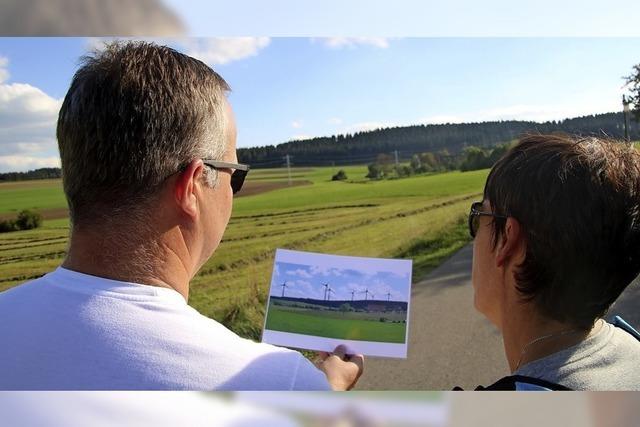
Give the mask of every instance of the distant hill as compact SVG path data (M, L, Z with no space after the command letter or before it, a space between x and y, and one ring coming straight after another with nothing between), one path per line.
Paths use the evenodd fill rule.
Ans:
M31 180L44 179L52 179L61 178L61 168L41 168L39 169L33 170L26 172L16 172L0 173L0 182L15 181Z
M467 146L487 147L511 141L528 132L550 133L559 131L587 135L606 135L617 138L624 137L623 113L607 113L541 123L530 121L495 121L474 123L422 125L395 127L344 135L335 135L295 141L291 141L276 145L238 149L239 162L250 164L253 168L268 167L277 167L284 164L284 156L289 154L294 166L306 166L360 164L372 162L379 153L390 153L398 149L400 158L407 160L415 153L432 152L446 150L451 154L457 154ZM630 128L631 139L638 139L640 135L640 125L632 120Z
M587 135L605 135L621 139L624 135L624 131L622 113L607 113L540 123L531 121L497 121L474 123L423 125L387 128L352 134L313 138L307 140L291 141L276 145L237 149L239 162L249 164L254 168L270 168L284 166L284 156L290 155L294 166L314 166L364 164L373 162L380 153L388 154L396 150L401 160L408 160L413 154L446 150L450 155L457 155L467 146L488 147L511 141L528 132L538 132L542 133L563 132ZM59 168L46 168L27 172L12 172L0 174L0 182L32 179L57 178L61 176ZM631 120L630 127L630 136L632 140L640 140L640 123Z

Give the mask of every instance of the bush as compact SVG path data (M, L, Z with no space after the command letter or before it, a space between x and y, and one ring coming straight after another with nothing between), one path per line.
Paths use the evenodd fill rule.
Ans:
M332 181L342 181L347 179L347 176L344 170L339 170L336 174L332 176Z
M341 312L345 312L354 311L353 307L348 303L344 303L340 305L339 309Z
M0 232L5 232L18 231L19 229L17 225L15 220L4 220L0 221Z
M33 211L28 210L24 210L19 212L17 218L13 220L6 220L0 221L0 232L9 232L23 230L27 230L37 228L41 226L42 222L42 218L41 214Z
M40 227L42 223L42 216L37 212L26 210L22 210L24 211L19 212L16 222L17 226L22 230L34 229Z

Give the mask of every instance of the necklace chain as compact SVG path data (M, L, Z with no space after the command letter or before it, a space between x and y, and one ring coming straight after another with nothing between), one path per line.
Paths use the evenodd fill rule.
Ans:
M535 339L526 344L523 348L515 370L516 371L518 370L525 354L530 346L534 344L549 338L562 336L567 335L574 333L581 332L577 329L570 329L572 330L567 330L542 336Z

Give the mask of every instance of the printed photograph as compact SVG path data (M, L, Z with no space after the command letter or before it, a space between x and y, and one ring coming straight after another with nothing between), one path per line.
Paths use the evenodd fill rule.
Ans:
M406 344L407 338L410 289L411 283L411 261L350 257L291 251L278 250L274 264L265 325L265 330L341 340L401 344ZM293 340L290 345L297 346L298 342Z

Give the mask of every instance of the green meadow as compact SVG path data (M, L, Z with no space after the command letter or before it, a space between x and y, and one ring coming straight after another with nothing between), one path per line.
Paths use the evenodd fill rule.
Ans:
M38 210L62 208L66 207L65 197L62 188L61 181L57 179L52 179L48 180L24 181L4 183L0 184L0 214L5 214L17 212L24 209L34 209Z
M410 258L414 260L414 282L468 242L466 219L470 203L480 197L488 171L456 172L372 182L365 179L367 166L292 168L293 187L287 186L288 176L285 169L252 170L247 179L247 191L268 182L271 186L268 191L237 198L234 203L234 211L221 246L192 281L189 304L204 314L221 322L243 336L257 339L261 334L275 248L282 248L349 255L396 258ZM0 184L0 216L10 216L25 208L35 209L45 213L44 225L39 229L0 234L0 292L27 280L39 277L59 265L64 257L70 225L65 212L66 205L59 179ZM333 182L329 179L339 169L344 169L349 179L341 182Z
M312 310L297 311L270 304L269 311L266 322L266 329L278 331L340 339L395 343L404 343L406 339L406 323L381 322L374 320L363 320L354 317L359 313L324 312Z

